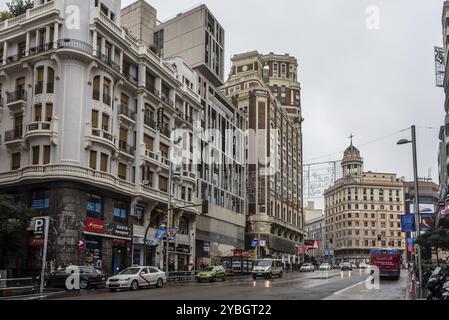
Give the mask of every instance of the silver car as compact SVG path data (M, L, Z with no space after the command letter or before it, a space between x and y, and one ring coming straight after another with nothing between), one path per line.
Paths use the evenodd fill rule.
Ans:
M116 291L118 289L124 289L137 290L144 287L155 286L158 288L162 288L167 281L165 273L157 268L150 266L146 267L144 266L142 267L131 267L126 269L122 271L118 274L114 276L107 279L106 283L106 287L112 291Z
M332 269L331 265L328 263L323 263L319 266L319 269L320 271L325 270L323 271L328 271Z
M314 272L315 270L314 266L310 263L306 263L302 265L300 269L300 272Z

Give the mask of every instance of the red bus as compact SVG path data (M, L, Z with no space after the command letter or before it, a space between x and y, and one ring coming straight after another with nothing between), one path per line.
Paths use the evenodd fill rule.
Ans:
M401 278L400 277L401 263L402 258L400 253L398 250L386 249L373 249L370 253L371 266L375 266L379 269L380 277L389 277L397 279Z

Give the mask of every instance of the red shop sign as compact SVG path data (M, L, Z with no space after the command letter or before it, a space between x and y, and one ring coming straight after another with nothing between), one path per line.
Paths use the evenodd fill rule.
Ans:
M40 247L44 245L44 239L39 239L33 238L29 241L28 246L31 247Z
M85 220L84 218L84 223L85 231L88 232L96 233L100 234L104 234L105 230L105 225L104 221L99 220L91 218L86 218Z
M126 246L126 240L117 239L113 239L113 242L112 242L114 246L117 246L122 247Z

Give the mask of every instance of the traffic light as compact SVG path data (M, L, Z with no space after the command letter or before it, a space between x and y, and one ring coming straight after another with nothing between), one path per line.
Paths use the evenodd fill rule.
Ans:
M202 213L203 215L207 215L209 212L208 213L209 205L209 201L207 200L203 200L202 203Z

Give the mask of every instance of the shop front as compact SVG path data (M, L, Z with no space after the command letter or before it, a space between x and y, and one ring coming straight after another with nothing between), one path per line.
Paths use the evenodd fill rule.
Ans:
M80 242L84 244L80 249L83 261L83 265L87 265L105 271L106 273L115 274L130 266L131 254L131 245L130 230L128 226L123 224L113 223L108 224L104 221L92 218L86 218L84 221L84 239Z

